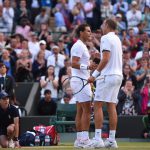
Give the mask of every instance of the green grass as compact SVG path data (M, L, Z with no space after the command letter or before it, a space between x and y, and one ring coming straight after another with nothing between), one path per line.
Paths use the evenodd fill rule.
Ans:
M118 144L119 148L116 150L150 150L150 142L119 142ZM75 148L73 148L73 144L69 143L70 144L65 143L64 144L60 144L57 146L41 147L25 147L19 148L22 150L75 150ZM109 150L105 148L101 148L103 149L99 149L102 150ZM0 150L2 150L1 147ZM5 150L7 150L6 148Z

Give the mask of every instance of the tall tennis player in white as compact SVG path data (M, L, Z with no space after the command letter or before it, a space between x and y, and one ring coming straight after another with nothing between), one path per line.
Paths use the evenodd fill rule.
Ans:
M111 19L108 19L103 22L102 27L103 34L104 34L101 39L100 46L101 56L101 60L97 68L89 79L89 82L94 82L95 78L96 78L100 75L101 80L97 80L96 83L96 88L94 100L94 106L95 126L95 136L93 140L93 146L99 148L97 147L101 147L118 148L117 143L115 139L117 120L116 105L118 101L117 97L118 95L119 89L121 85L122 81L122 47L121 42L118 36L114 34L117 26L115 21ZM101 137L103 119L103 115L102 108L103 102L106 102L109 118L109 129L110 129L109 133L109 137L104 143Z
M80 24L76 30L76 33L79 38L76 43L72 46L71 51L71 58L72 72L72 76L76 76L80 77L84 79L88 79L90 76L90 70L93 69L93 65L91 64L90 66L90 55L88 50L86 46L86 42L91 40L91 30L88 24ZM90 84L89 84L83 88L80 92L75 95L74 95L76 99L77 103L77 107L76 120L77 139L75 140L74 147L85 147L90 143L89 136L90 116L90 110L91 100L92 94ZM71 80L71 86L73 90L76 90L78 88L80 88L80 82L78 82L78 80L73 79L75 80Z

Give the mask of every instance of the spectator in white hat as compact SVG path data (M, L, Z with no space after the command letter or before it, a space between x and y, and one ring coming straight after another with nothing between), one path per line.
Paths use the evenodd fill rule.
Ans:
M49 56L47 62L47 66L51 65L55 67L55 76L58 77L59 71L63 66L64 68L64 64L65 56L59 53L60 52L60 48L56 45L55 44L52 48L52 50L53 54Z
M44 52L45 56L46 61L51 54L52 56L52 52L46 49L46 41L45 40L41 40L40 42L39 40L40 50Z
M123 20L122 22L122 15L121 14L117 14L116 17L117 24L117 28L119 31L126 30L126 24Z

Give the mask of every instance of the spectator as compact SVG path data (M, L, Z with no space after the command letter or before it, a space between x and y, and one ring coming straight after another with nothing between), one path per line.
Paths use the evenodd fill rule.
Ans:
M35 18L39 13L41 8L41 1L39 0L31 0L26 2L30 4L28 4L30 8L31 11L32 9L31 14L31 23L34 24Z
M123 51L126 51L129 46L130 48L130 42L127 36L127 34L126 30L122 30L121 36L120 39L121 37L123 47Z
M7 23L8 30L11 34L13 26L14 12L13 8L10 6L10 0L5 0L4 3L3 14L3 18L5 18L5 20Z
M45 40L41 40L40 42L39 40L40 50L41 51L45 52L44 53L44 57L47 61L49 57L50 56L52 55L52 52L46 49L46 44Z
M60 11L60 12L63 16L65 23L65 24L68 30L69 29L71 28L70 16L70 13L68 5L67 0L59 0L55 7L56 9Z
M140 12L137 8L137 2L136 1L132 1L131 5L132 5L130 10L128 10L126 15L127 19L128 27L130 28L131 27L135 27L139 24L142 19L142 15L141 10Z
M44 96L44 91L48 89L52 91L52 95L50 96L54 99L57 100L57 95L58 97L57 93L58 83L58 79L59 78L55 77L54 72L54 66L50 65L51 66L48 66L46 75L45 76L41 76L40 82L41 90L41 98L45 97Z
M46 71L46 65L47 63L44 57L44 52L43 51L39 51L39 52L36 59L34 61L32 66L32 70L34 79L34 81L39 81L41 76L44 76Z
M67 28L66 25L65 20L62 13L60 12L59 8L55 8L54 16L55 18L55 31L58 32L67 32Z
M59 71L63 66L64 68L64 64L65 56L61 54L60 53L60 48L56 45L55 44L52 48L52 52L53 54L52 55L48 57L47 64L47 66L51 65L55 67L55 76L58 77Z
M4 34L0 32L0 56L2 53L2 51L6 44L5 37L5 35ZM0 20L0 22L1 22L1 21Z
M132 115L134 116L140 114L140 107L139 103L140 99L140 95L136 90L135 92L134 87L131 80L127 80L125 83L125 86L121 88L118 95L118 99L119 101L117 107L117 111L119 115L128 115L132 116Z
M44 23L42 23L40 29L40 31L38 35L40 40L45 40L46 41L48 35L52 33L49 31L48 24Z
M10 104L9 103L9 96L6 92L2 91L4 92L0 92L0 146L2 146L2 148L10 148L19 147L19 143L18 139L19 133L19 116L18 109L14 106Z
M121 87L124 87L127 80L131 80L133 85L136 90L137 86L137 82L136 77L132 71L129 64L124 64L123 69L123 79Z
M56 113L57 106L56 102L52 99L51 95L51 91L47 89L47 90L44 91L44 98L42 98L42 101L41 99L38 105L38 113L41 115L55 115Z
M20 48L16 49L15 50L16 53L18 58L19 58L22 51L23 50L28 50L28 40L26 39L22 39L20 42Z
M43 24L49 24L49 19L50 19L48 14L46 12L46 8L42 8L40 14L36 16L35 21L35 28L38 32L40 29L40 25Z
M31 21L31 14L29 10L27 8L26 0L20 0L20 6L17 10L16 15L17 24L18 23L19 25L22 19L27 19L25 20Z
M84 5L84 9L85 13L86 21L90 26L93 31L94 26L93 17L93 12L95 5L95 1L93 0L88 0Z
M32 81L33 77L32 76L32 62L30 58L30 54L28 50L22 50L21 55L20 53L20 58L17 60L16 65L16 81L19 82L28 82Z
M119 1L115 3L113 7L113 12L115 15L118 14L118 13L122 15L123 19L124 20L126 12L128 11L128 3L124 0L117 0Z
M17 33L21 34L24 38L29 40L30 38L30 34L29 36L31 29L30 22L26 19L23 18L22 20L21 18L20 25L16 27L16 33Z
M34 32L30 32L30 37L31 39L28 43L29 50L32 56L32 63L34 61L37 55L40 50L39 42L38 41L37 34Z
M61 100L61 104L76 104L75 96L74 98L73 96L72 89L71 88L67 88L66 91L66 92Z
M103 0L103 3L102 3L100 8L102 21L103 21L107 18L111 18L113 10L113 6L111 4L109 0Z
M149 63L147 59L143 57L140 61L140 68L137 69L135 73L135 74L137 81L137 87L140 91L142 87L143 87L145 79L146 79L146 77L150 75L150 71L149 64L147 63Z
M142 114L146 115L148 110L147 111L148 107L147 107L150 102L150 98L149 100L150 96L149 94L150 88L150 77L147 77L145 81L144 85L141 90L142 102L141 109L142 107Z
M7 75L7 69L8 69L5 64L1 63L0 64L0 92L4 91L7 92L10 98L10 100L13 98L15 89L13 88L15 87L13 78L11 76Z
M83 5L82 2L76 2L76 3L71 12L72 12L73 18L73 26L80 25L80 24L85 22L85 18Z
M3 50L2 55L0 58L0 63L1 61L4 65L5 63L5 67L6 66L8 70L7 71L7 75L12 76L10 77L15 77L15 63L16 63L12 57L11 56L8 50Z
M117 28L119 32L123 30L126 30L126 24L123 20L122 22L122 15L121 14L117 14L116 17L117 24Z
M66 58L64 61L64 67L60 69L59 74L58 78L59 76L59 88L58 86L59 89L57 90L62 90L62 77L66 75L67 75L67 71L68 67L72 64L70 64L70 59Z
M134 58L132 60L131 56L131 52L127 49L126 48L123 52L123 64L129 64L130 66L131 71L135 72L137 68L137 63Z
M71 66L68 66L66 71L66 75L63 75L61 79L61 83L62 85L63 83L62 88L66 90L66 89L71 87L70 84L71 83L67 80L66 79L70 77L71 77ZM65 82L64 83L64 81L65 81Z
M9 52L12 57L14 60L15 62L18 58L17 59L16 49L18 48L17 45L17 40L13 35L10 40L10 45L7 45L6 48L8 49L9 47Z
M142 15L142 21L144 22L145 26L146 29L150 29L150 7L149 6L145 6L144 13Z
M3 15L3 6L0 5L0 32L7 33L8 35L9 30L7 25L8 25L6 20Z

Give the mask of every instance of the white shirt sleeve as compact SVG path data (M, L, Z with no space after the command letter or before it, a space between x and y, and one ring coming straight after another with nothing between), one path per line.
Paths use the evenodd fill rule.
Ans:
M106 50L111 51L111 45L108 39L109 38L103 37L101 39L101 51Z
M81 44L76 44L76 45L72 51L72 55L71 53L72 57L75 56L81 58L83 54L83 49Z

